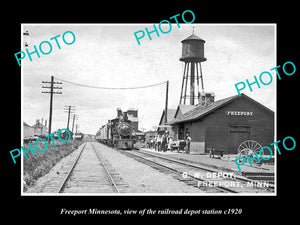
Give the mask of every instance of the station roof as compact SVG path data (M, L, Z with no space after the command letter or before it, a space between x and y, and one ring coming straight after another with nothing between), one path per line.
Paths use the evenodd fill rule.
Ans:
M25 121L23 121L23 125L25 126L32 127L25 122Z
M197 107L198 106L192 105L179 105L176 112L175 117L176 115L178 110L180 109L182 113L183 114L184 114L193 109Z
M239 95L235 95L230 97L213 102L207 105L199 105L185 113L181 118L175 119L167 123L167 124L174 125L180 123L189 122L207 115L220 108L234 101L240 97ZM272 113L274 113L273 111L257 102L249 97L242 93L242 97L244 97L254 102L264 108L268 111Z
M175 113L176 113L176 109L168 109L167 112L167 122L168 122L174 119ZM165 124L164 121L165 115L165 111L164 109L160 119L159 125L161 125Z

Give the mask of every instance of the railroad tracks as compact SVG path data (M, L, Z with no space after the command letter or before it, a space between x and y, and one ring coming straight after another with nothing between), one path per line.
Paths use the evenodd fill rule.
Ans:
M210 175L220 173L220 171L209 169L204 167L173 159L142 151L119 151L121 152L129 157L133 158L158 170L164 173L170 174L175 178L187 184L198 188L206 192L211 193L266 193L274 191L274 186L270 185L269 187L260 187L258 181L251 180L243 177L237 176L221 178L213 178L207 176Z
M101 146L88 142L82 145L54 170L45 179L43 183L35 191L41 193L102 193L132 193L130 185L126 184L104 155L105 151L101 151ZM228 178L217 178L207 177L207 174L218 173L218 170L203 167L197 164L193 164L164 156L151 153L144 151L119 151L111 148L110 151L116 151L147 165L188 185L207 193L224 194L237 193L262 193L275 192L272 188L266 188L247 186L247 182L252 182L257 182L243 177L235 176L234 179ZM211 182L215 183L212 185L208 184ZM231 185L238 183L241 185ZM183 194L186 191L182 190ZM223 185L227 183L230 185Z
M87 142L82 148L77 155L65 176L58 189L57 193L119 193L125 191L128 185L124 184L122 179L117 172L113 169L109 163L99 151L95 148L91 142Z

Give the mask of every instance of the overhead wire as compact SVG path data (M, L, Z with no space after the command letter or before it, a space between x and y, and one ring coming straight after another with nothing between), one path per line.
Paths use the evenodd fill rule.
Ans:
M55 79L68 83L79 86L98 89L102 89L119 90L136 89L148 88L149 87L158 86L164 84L168 83L167 82L167 81L159 83L142 86L134 87L104 87L89 85L79 83L71 81L69 81L59 78L55 76L54 77Z

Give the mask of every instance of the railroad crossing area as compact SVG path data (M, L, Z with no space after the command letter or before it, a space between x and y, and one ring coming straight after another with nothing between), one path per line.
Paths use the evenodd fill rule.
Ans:
M257 193L270 194L274 193L274 185L266 186L256 186L257 181L235 173L227 168L220 170L220 167L207 166L210 161L213 162L221 161L217 159L202 160L204 156L199 156L176 153L163 152L155 152L151 149L129 150L118 150L107 146L97 142L85 142L76 150L60 161L51 169L49 173L37 180L35 184L24 193L30 195L40 194L45 195L113 195L168 194L191 194L195 195L216 194L224 194ZM226 173L231 173L235 176L227 177L216 177L212 178L210 174L216 174L221 172Z

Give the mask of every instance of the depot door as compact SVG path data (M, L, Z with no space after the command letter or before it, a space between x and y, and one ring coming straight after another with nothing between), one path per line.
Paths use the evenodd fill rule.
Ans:
M231 126L230 129L230 139L229 154L237 154L238 152L238 148L241 143L246 140L250 140L250 126Z

